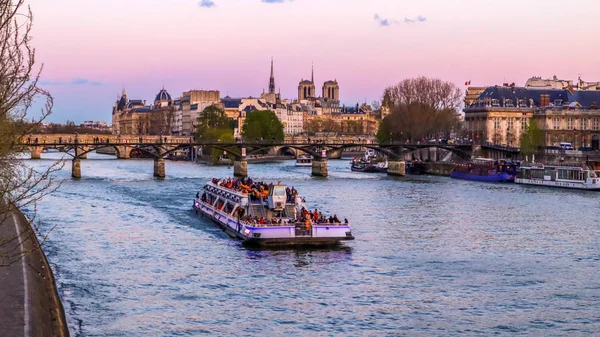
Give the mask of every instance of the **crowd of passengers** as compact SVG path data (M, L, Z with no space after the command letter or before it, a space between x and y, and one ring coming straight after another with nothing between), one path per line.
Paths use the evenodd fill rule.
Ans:
M269 225L287 225L291 223L298 224L304 224L308 231L313 224L339 224L343 223L339 219L335 213L333 216L325 217L317 208L313 211L307 209L303 207L299 215L291 221L289 220L275 217L269 220L263 217L251 216L244 216L240 218L240 220L251 224ZM348 225L348 220L344 217L344 223Z
M273 183L255 182L250 178L243 178L239 179L233 178L221 179L213 178L212 181L215 185L227 188L250 196L251 200L259 200L261 197L265 199L268 195L269 188L273 186ZM286 186L286 194L287 202L293 202L298 194L297 190L293 186L290 188Z
M324 224L340 224L341 222L335 213L333 216L325 217L317 208L313 211L307 209L303 207L297 220L297 222ZM344 217L344 223L348 225L348 220Z

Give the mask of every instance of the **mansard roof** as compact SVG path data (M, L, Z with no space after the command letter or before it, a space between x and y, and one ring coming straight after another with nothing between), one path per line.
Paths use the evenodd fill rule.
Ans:
M149 107L141 107L139 108L135 108L130 110L128 113L132 114L133 113L151 113L155 111Z
M535 107L541 106L541 97L544 93L549 96L549 103L552 104L557 100L562 100L564 104L579 103L581 107L586 108L593 106L597 106L600 101L600 91L590 90L575 90L571 91L566 89L532 89L521 87L493 86L486 89L470 107L477 107L478 102L496 99L501 104L508 99L512 100L515 107L519 100L525 100L528 105L531 99Z

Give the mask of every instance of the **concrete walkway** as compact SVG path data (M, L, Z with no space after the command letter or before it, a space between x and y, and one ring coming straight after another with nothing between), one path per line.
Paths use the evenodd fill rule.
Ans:
M25 216L18 210L8 210L5 201L0 199L0 336L23 336L27 337L56 336L61 337L69 335L65 319L63 308L57 293L52 273L45 256Z

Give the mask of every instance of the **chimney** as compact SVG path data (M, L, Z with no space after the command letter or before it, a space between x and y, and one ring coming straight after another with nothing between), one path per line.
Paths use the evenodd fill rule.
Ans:
M540 107L548 107L550 104L550 95L548 94L541 94L540 97Z

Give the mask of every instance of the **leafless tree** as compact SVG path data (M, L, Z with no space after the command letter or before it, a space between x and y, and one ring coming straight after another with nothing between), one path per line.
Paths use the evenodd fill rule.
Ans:
M172 132L175 111L173 107L169 106L170 107L162 107L153 112L152 113L150 119L150 128L149 133L153 135L170 135Z
M414 141L433 138L446 137L460 129L460 121L458 115L458 110L462 100L462 92L457 86L450 82L424 77L405 79L396 85L385 88L382 99L382 106L389 110L390 114L382 120L378 134L379 141L397 141L407 139Z
M31 9L23 5L26 0L0 0L0 227L6 227L9 219L17 208L28 207L36 209L35 205L40 198L54 191L59 185L52 179L52 173L62 168L62 161L58 161L43 169L36 170L30 167L19 157L28 134L39 129L42 122L52 112L53 100L49 93L38 86L42 67L35 67L35 50L31 45L31 32L33 16ZM40 228L34 225L32 216L32 225L22 232L20 239L17 234L6 236L11 231L0 228L0 233L5 233L4 237L0 237L0 265L8 265L21 259L23 255L15 250L8 250L16 242L32 239L35 234L40 234ZM28 113L34 102L46 102L36 118L32 120L32 116Z
M332 118L325 118L321 120L320 130L318 130L322 132L333 133L337 133L341 131L341 125L337 121Z

